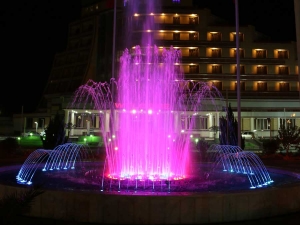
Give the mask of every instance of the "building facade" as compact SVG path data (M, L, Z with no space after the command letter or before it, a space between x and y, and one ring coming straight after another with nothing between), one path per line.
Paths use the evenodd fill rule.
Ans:
M85 84L90 79L96 81L107 82L118 73L118 60L125 48L131 49L138 45L143 45L142 41L148 36L157 45L159 49L173 47L181 51L182 59L180 67L186 79L191 82L204 81L216 86L223 96L225 102L230 104L234 112L238 111L237 94L237 74L239 74L240 81L241 131L255 131L258 137L266 137L275 136L281 124L291 124L300 126L300 112L299 63L297 59L297 42L276 43L269 41L264 34L257 32L254 26L240 26L238 36L234 25L212 14L210 10L195 7L192 0L177 1L171 0L164 0L159 8L153 7L153 12L150 13L137 6L134 12L129 12L126 7L132 4L132 0L118 0L116 18L116 47L115 62L112 58L114 9L113 0L99 0L97 1L83 1L81 18L69 25L68 43L65 51L55 56L51 73L40 106L41 111L50 116L59 111L65 115L65 121L76 124L73 135L82 135L98 129L99 113L92 111L87 112L77 109L73 109L71 103L72 95L81 84ZM218 124L218 119L222 112L205 112L201 117L202 122L195 131L203 137L211 137L210 127ZM239 38L239 73L237 73L236 38ZM152 21L148 27L142 26L145 20ZM299 7L298 0L295 0L295 7ZM112 74L112 67L116 68L116 73ZM138 2L142 7L144 3L142 0ZM212 119L208 114L213 113Z

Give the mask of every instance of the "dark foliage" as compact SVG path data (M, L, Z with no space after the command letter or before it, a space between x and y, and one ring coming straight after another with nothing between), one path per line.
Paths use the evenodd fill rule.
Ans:
M298 145L300 142L300 128L296 126L291 126L289 125L285 127L283 124L278 131L278 135L276 139L278 143L282 145L285 150L287 155L289 154L289 149L291 144Z
M16 154L17 150L21 147L20 146L18 142L15 138L9 137L1 141L0 142L0 155L3 156L7 156Z
M263 153L266 154L275 154L276 152L279 148L280 143L279 143L277 139L263 139L262 142L263 142L262 147L263 145Z
M220 131L219 136L221 146L222 145L230 145L237 146L238 144L238 123L235 117L234 116L231 106L231 104L230 103L227 109L227 114L225 117L223 116L219 118L219 127ZM244 149L245 147L245 139L243 138L241 138L241 148Z
M35 198L41 194L44 193L41 186L33 186L33 187L27 190L20 192L15 192L11 194L7 195L6 195L0 199L0 224L6 225L11 224L16 224L16 220L18 216L22 215L29 212L33 203Z
M208 157L207 152L208 148L209 150L210 145L207 141L203 140L199 140L196 146L197 149L200 153L201 159L205 161L206 161Z
M42 138L43 146L44 149L53 149L57 146L66 143L64 119L57 113L54 118L51 119L48 125L45 130L45 135L40 138Z

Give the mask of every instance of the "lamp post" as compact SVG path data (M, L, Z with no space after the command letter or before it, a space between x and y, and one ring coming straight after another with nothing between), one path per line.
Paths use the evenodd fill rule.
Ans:
M36 132L37 134L38 122L35 122L36 126Z
M294 11L295 15L296 33L297 50L298 66L298 83L299 99L299 103L300 101L300 11L299 13L300 7L300 0L294 0Z
M45 123L45 119L41 119L42 123L42 127L41 125L42 130L44 130Z
M116 21L117 17L116 13L117 9L117 0L114 0L113 18L113 37L112 54L112 79L114 79L116 78L115 73L115 59L116 37ZM113 124L110 129L110 132L113 133L114 133L114 128L115 112L114 107L115 94L114 83L112 83L111 90L112 100L111 111L111 115L110 120L111 118L112 122L111 124Z
M237 80L237 105L238 123L238 146L241 147L241 119L240 100L240 61L239 42L239 13L238 0L236 0L234 1L235 5L235 16L236 34L236 56Z

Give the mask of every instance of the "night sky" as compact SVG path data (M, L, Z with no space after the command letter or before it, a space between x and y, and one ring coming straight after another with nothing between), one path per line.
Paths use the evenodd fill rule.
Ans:
M33 0L27 1L13 0L11 1L2 1L0 9L0 25L1 29L0 42L1 66L0 97L0 106L5 107L8 112L21 113L22 105L24 108L24 112L33 112L40 99L50 73L55 53L64 51L67 43L68 24L80 18L80 14L81 0ZM296 41L294 15L293 0L239 0L240 25L246 25L250 24L255 26L257 30L271 37L271 41ZM235 21L234 5L233 0L194 0L201 7L207 7L211 9L212 13L226 19L234 25Z

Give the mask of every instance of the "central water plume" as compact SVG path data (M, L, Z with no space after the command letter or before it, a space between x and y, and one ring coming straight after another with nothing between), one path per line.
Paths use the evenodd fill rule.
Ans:
M119 123L119 129L114 144L116 149L113 150L113 154L118 154L118 157L109 158L110 168L114 168L110 175L125 178L153 179L157 180L164 179L176 179L183 178L186 173L186 162L188 162L189 135L180 135L182 131L178 124L180 113L186 111L182 97L182 90L177 79L181 79L181 74L177 72L174 64L178 62L180 52L172 48L169 50L163 49L161 58L162 62L159 58L159 53L158 49L149 47L145 49L144 55L138 45L136 46L133 58L126 50L121 58L121 71L118 84L118 99L121 104L121 109L118 113ZM117 150L121 154L116 153Z
M191 133L195 125L195 118L203 109L207 111L212 110L217 111L217 106L214 101L221 99L219 92L213 87L203 82L192 83L184 80L179 65L181 57L181 52L171 47L167 49L160 49L155 46L142 49L136 45L131 53L126 49L120 59L121 64L118 81L112 80L111 84L90 82L78 89L75 95L72 107L82 107L82 105L89 105L100 111L100 126L106 150L106 176L114 179L149 180L175 180L184 178L188 175ZM113 97L110 86L115 84L117 95Z

